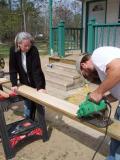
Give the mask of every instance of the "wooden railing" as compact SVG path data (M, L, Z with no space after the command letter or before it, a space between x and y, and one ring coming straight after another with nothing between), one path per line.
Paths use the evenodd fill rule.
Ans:
M82 46L82 28L65 28L65 50L80 50Z
M93 20L89 22L88 27L88 36L87 51L88 53L92 53L94 49L102 46L111 46L120 47L120 23L108 24L97 24L96 25L95 20Z
M52 43L53 49L53 54L56 54L60 56L60 57L64 57L65 55L65 51L72 50L81 50L82 46L82 28L65 28L64 26L64 22L59 22L61 23L57 26L59 27L56 27L52 28L52 32L53 38L52 37L53 41Z

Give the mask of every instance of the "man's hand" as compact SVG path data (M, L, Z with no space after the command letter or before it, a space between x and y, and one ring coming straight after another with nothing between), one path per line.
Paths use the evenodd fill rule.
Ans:
M96 90L91 93L89 95L90 100L97 103L103 98L103 95L102 94L97 92L97 90Z

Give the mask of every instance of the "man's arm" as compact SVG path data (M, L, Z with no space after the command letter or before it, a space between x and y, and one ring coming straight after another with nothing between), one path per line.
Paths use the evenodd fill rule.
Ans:
M110 63L107 65L106 70L106 79L101 83L97 89L90 94L90 99L96 102L98 102L103 98L104 94L112 88L117 84L120 82L120 74L119 76L120 70L120 59L116 59L114 60Z

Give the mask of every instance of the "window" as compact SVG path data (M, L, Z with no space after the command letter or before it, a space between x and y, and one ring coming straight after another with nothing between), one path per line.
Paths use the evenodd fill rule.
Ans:
M92 10L93 12L97 11L101 11L105 9L104 8L103 5L99 4L100 5L95 5Z

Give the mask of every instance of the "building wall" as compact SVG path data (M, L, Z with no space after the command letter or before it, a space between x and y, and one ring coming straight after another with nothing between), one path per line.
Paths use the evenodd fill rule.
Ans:
M89 12L88 16L88 20L95 19L97 23L105 23L105 16L106 6L106 2L104 1L97 1L95 2L89 3L89 9L88 14Z
M98 20L97 21L98 23L103 22L104 24L105 20L105 16L104 18L105 13L100 13L100 11L92 13L90 13L90 12L92 9L94 5L97 5L97 1L95 0L95 3L93 0L83 0L83 47L82 48L83 52L85 52L86 44L85 46L86 40L85 41L86 33L86 16L88 18L88 21L89 20L94 18ZM87 2L91 2L92 1L92 3L90 3L90 7L88 11L86 9L86 4ZM101 2L98 0L98 3L100 3L104 4L104 2ZM89 13L88 17L87 16L86 13L87 12L89 12ZM102 20L101 18L102 16Z
M107 0L107 6L106 19L106 23L116 23L118 22L118 18L120 20L118 17L119 17L119 0ZM95 5L97 1L97 0L83 0L83 47L82 49L84 53L85 49L85 42L86 44L85 40L86 32L85 26L86 28L86 2L91 2L95 1ZM99 4L100 0L98 0L98 2ZM87 18L91 19L90 17Z
M107 3L108 1L107 6L107 12L106 23L115 23L116 22L117 23L118 22L119 12L119 0L108 0Z
M115 23L116 22L117 23L118 22L119 12L119 0L107 0L107 8L106 19L106 23ZM83 0L83 4L84 10L85 13L86 11L86 2L92 2L92 4L95 3L93 4L97 4L97 0ZM86 19L86 14L84 13L83 15L83 19ZM101 0L98 0L98 4L100 1ZM93 14L89 15L92 16L92 15Z

